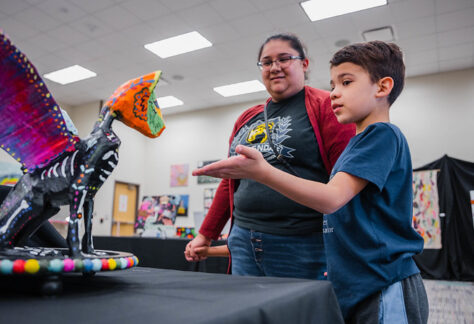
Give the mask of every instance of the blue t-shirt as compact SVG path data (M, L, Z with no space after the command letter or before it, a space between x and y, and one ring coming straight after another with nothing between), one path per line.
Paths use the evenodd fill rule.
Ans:
M410 153L406 139L397 127L389 123L376 123L369 126L361 133L352 138L334 166L331 177L342 171L369 181L367 186L347 204L333 214L325 215L323 228L328 266L328 278L333 284L342 311L345 318L349 317L355 305L367 297L394 283L419 272L412 256L423 250L423 240L412 227L412 169Z

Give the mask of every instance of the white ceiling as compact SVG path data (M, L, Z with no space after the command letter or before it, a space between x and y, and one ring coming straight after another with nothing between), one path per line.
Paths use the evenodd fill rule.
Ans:
M165 114L206 108L266 98L266 92L225 98L213 91L213 87L261 78L256 65L258 48L267 36L281 32L296 33L307 46L310 59L309 85L328 89L328 61L337 49L335 42L342 39L351 42L363 41L361 34L366 30L391 25L394 31L397 44L404 50L408 76L422 75L474 67L474 0L390 0L388 5L311 23L296 0L19 0L0 0L0 26L18 48L26 54L42 75L77 63L97 73L97 77L66 85L45 81L57 101L73 106L105 99L122 83L131 78L159 69L163 70L163 77L170 84L158 87L157 96L173 95L184 102L184 106L165 109ZM144 44L193 31L197 31L213 43L212 47L164 59L159 58L144 48Z

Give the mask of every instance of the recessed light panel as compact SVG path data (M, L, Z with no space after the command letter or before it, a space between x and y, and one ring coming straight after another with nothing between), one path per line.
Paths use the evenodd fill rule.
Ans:
M212 46L212 43L210 42L200 34L195 31L188 33L162 40L152 43L144 45L145 48L160 57L165 58L185 53Z
M315 21L324 19L345 14L362 10L387 4L387 0L335 0L327 1L315 0L300 2L303 9L311 21Z
M168 108L176 106L179 106L184 104L182 101L177 98L173 96L164 96L166 97L161 97L157 98L159 108L164 109L164 108Z
M244 94L257 92L266 90L265 86L261 82L257 80L248 81L227 85L214 88L214 91L225 97L240 95Z
M69 67L49 73L45 74L44 73L44 77L52 81L63 85L75 82L97 76L95 72L89 70L79 65L75 65L70 67Z

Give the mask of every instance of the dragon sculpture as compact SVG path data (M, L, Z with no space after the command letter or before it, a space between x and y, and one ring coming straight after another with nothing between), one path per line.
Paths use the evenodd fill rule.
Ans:
M158 137L165 128L154 92L162 71L156 71L125 83L116 90L103 107L90 135L83 140L68 131L60 109L33 65L29 61L25 55L18 50L0 30L0 147L20 163L24 174L5 199L0 207L0 251L7 251L24 242L43 222L57 213L60 206L69 205L69 219L67 237L70 258L76 258L94 254L92 238L92 217L94 205L94 196L118 163L118 149L121 142L111 127L114 120L119 120L149 137ZM79 222L83 218L85 233L81 241L79 234Z

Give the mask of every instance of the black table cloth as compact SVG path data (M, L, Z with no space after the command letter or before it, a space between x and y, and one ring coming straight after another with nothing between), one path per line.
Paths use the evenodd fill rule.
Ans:
M253 323L284 324L335 323L342 323L342 319L332 287L330 282L298 279L261 277L243 277L218 274L137 267L129 270L97 273L93 278L87 278L74 274L63 277L63 294L46 298L29 293L23 289L16 289L30 281L17 277L6 281L4 276L0 282L3 287L0 299L0 323L147 323L201 323L212 324Z

